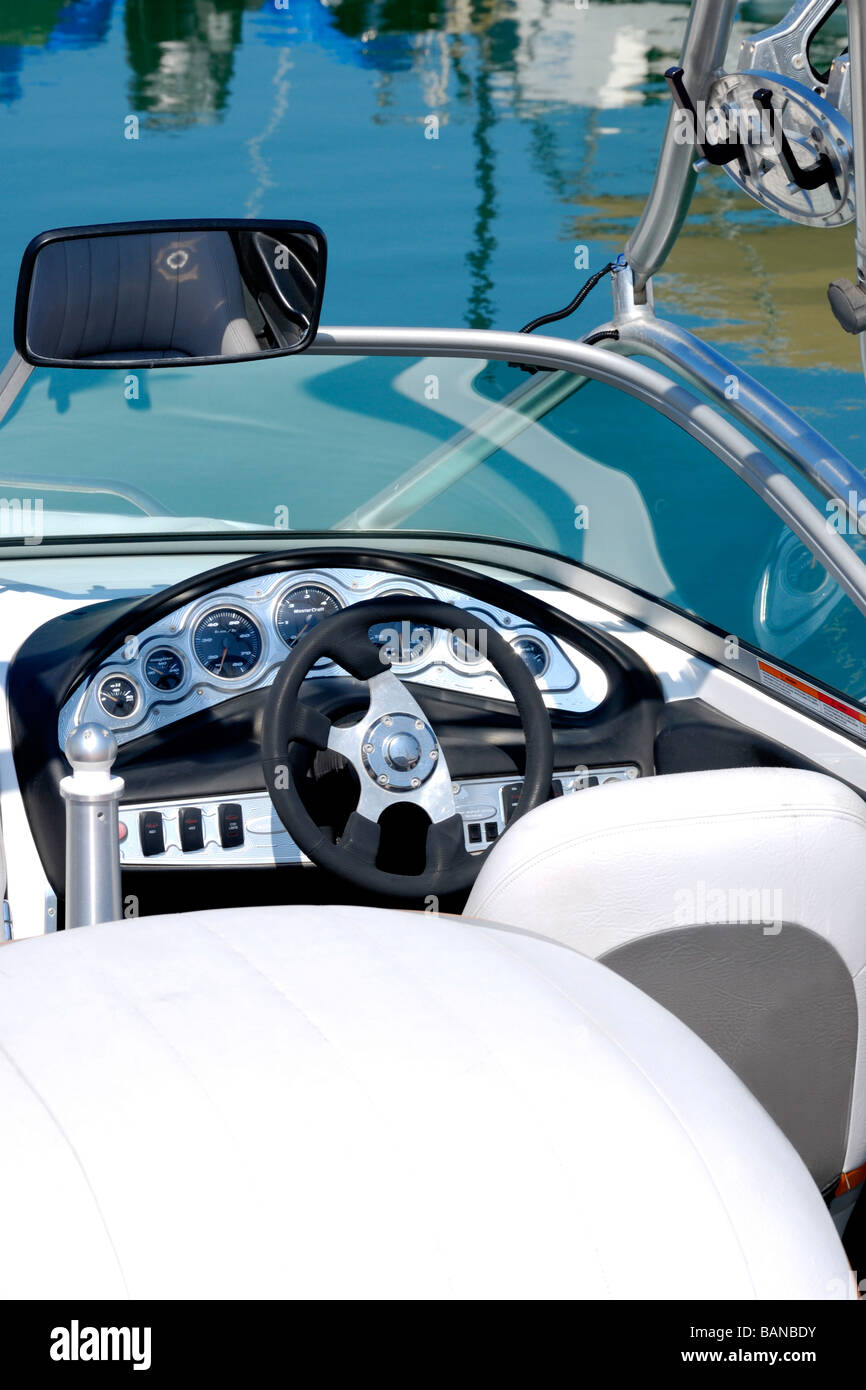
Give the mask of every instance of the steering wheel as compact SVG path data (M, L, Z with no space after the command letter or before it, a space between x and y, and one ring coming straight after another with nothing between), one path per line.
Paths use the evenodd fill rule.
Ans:
M452 780L443 750L422 709L390 666L399 655L390 644L380 647L369 636L370 629L391 622L397 630L401 621L459 632L476 651L486 656L513 696L525 738L524 784L512 820L548 799L552 779L553 741L549 716L538 687L519 656L497 632L469 611L436 600L395 595L358 603L322 620L296 645L277 673L264 712L261 745L266 785L279 818L295 842L315 864L360 887L384 895L407 897L448 894L470 888L484 855L471 855L465 848L463 820L456 809ZM288 750L294 742L343 755L355 770L361 789L358 802L337 841L310 816L296 785ZM299 698L304 679L323 656L368 685L369 707L356 723L342 727ZM377 868L380 839L379 818L387 808L408 804L420 806L428 817L424 868L420 873L404 874Z

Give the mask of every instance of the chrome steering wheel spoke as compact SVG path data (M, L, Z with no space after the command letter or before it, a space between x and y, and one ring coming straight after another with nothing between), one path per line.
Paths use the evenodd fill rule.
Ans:
M396 804L413 804L422 808L434 825L455 815L456 808L451 777L444 753L422 709L403 683L389 670L379 672L368 681L369 706L359 720L348 726L332 726L326 747L347 759L356 771L361 789L356 812L376 824L383 811Z

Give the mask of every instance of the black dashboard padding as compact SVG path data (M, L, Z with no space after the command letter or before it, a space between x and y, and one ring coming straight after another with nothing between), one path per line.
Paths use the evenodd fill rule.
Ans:
M799 756L783 745L739 724L698 698L667 704L663 709L655 744L655 766L658 774L750 767L788 767L826 773L826 768Z
M558 767L628 761L638 764L644 776L652 771L653 743L663 700L658 680L646 665L614 637L578 622L524 590L446 562L406 553L380 551L362 546L265 553L222 565L140 599L115 599L76 609L44 624L26 640L10 665L8 690L14 761L27 815L50 883L60 897L64 889L65 815L58 782L69 771L57 742L58 713L71 694L123 642L183 605L250 577L279 572L354 567L440 584L518 616L561 640L578 646L605 671L610 693L598 711L554 718L555 762ZM232 777L249 765L251 743L257 730L240 698L172 726L169 741L142 739L124 746L118 768L127 781L126 800L167 795L183 798L242 789ZM454 775L511 775L520 769L520 735L517 723L501 702L459 697L415 685L412 690L442 736ZM222 774L231 762L231 777Z

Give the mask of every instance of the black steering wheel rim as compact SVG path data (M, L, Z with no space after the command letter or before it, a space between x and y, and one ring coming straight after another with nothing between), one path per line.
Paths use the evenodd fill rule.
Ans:
M322 657L330 658L355 678L369 682L391 669L388 661L367 635L373 624L408 622L453 631L470 630L486 643L486 656L512 695L523 729L526 749L523 788L512 821L548 798L554 761L551 722L536 682L516 652L494 629L470 611L432 599L395 595L358 603L322 620L296 645L277 673L264 710L261 746L266 785L280 820L299 847L320 867L368 891L401 898L438 897L469 889L485 857L466 852L462 818L456 811L447 819L432 820L428 829L426 867L420 874L397 874L376 867L379 826L355 809L337 843L312 819L295 784L289 757L289 744L299 742L317 749L329 747L334 728L326 716L300 700L304 679ZM354 728L363 726L372 708L372 702ZM414 705L414 699L404 687L405 705ZM365 769L356 767L356 774L363 780Z

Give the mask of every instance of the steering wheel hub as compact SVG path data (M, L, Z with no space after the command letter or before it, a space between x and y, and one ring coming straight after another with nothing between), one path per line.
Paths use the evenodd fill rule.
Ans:
M365 732L362 748L363 764L368 775L380 785L396 792L413 790L419 787L435 770L439 755L437 740L431 728L423 719L408 713L385 714L374 721Z
M525 737L524 784L511 821L548 798L553 768L553 741L549 715L534 679L515 650L496 631L467 609L426 598L393 595L357 603L324 619L296 645L276 674L263 716L262 759L266 785L280 819L297 844L319 866L369 891L416 900L464 891L475 881L483 854L468 847L445 747L440 743L412 690L397 675L370 634L372 628L394 619L460 633L472 631L473 645L485 643L489 661L512 695ZM313 750L336 753L353 768L359 784L358 802L338 834L313 820L297 783L309 772ZM335 723L300 695L307 676L324 656L338 664L353 680L366 682L368 703L365 713L353 723ZM409 874L379 866L386 811L413 805L424 815L410 817L416 833L426 820L423 869ZM306 745L306 758L290 746Z

